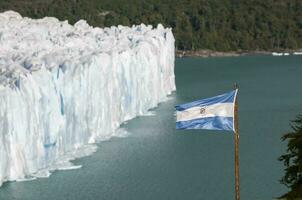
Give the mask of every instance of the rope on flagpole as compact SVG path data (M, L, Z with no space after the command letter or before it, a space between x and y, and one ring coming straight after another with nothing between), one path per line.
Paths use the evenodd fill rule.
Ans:
M235 161L235 200L240 200L239 182L239 140L238 123L238 108L237 99L237 95L235 96L234 109L234 139L235 151L234 155ZM234 89L237 90L238 90L238 86L236 82L234 85Z

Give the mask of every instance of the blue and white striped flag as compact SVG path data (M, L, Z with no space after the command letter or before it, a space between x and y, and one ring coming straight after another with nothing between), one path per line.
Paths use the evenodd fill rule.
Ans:
M236 88L236 90L217 96L188 103L176 106L175 105L176 113L176 129L198 129L221 130L234 131L234 112L236 96L238 91Z

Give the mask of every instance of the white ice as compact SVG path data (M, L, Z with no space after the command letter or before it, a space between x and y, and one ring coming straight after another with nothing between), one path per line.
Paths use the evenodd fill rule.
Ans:
M87 145L118 135L116 131L122 123L139 115L147 114L149 109L157 106L159 102L164 101L175 88L174 75L174 39L171 29L159 25L155 28L143 25L128 27L120 26L101 29L90 26L82 19L73 26L66 21L60 21L55 18L47 17L36 20L24 17L13 11L0 13L0 185L6 181L34 179L36 177L48 177L51 171L58 169L72 169L82 167L71 165L70 160L93 153L96 149L95 145ZM128 134L124 131L120 130L121 138Z

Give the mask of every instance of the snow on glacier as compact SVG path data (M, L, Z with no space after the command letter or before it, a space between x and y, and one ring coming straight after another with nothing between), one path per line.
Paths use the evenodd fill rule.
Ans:
M118 135L117 129L122 123L139 115L147 114L149 109L154 107L175 89L174 74L174 39L171 29L159 25L155 28L143 25L128 27L120 26L101 29L89 26L84 20L80 20L74 26L65 21L50 17L36 20L24 17L13 11L8 11L0 14L0 186L4 181L23 180L39 177L47 177L52 170L82 167L72 165L69 161L75 158L87 155L95 151L96 147L90 144Z

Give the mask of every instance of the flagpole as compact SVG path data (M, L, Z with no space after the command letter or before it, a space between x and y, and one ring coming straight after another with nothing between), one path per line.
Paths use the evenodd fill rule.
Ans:
M239 140L238 123L238 110L237 99L237 95L235 96L234 113L234 139L235 151L234 155L235 159L235 200L240 200L239 183ZM238 91L238 87L236 83L235 82L234 87L235 91L237 89Z

